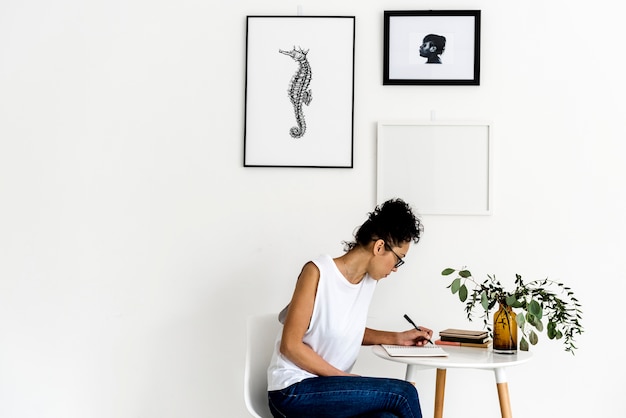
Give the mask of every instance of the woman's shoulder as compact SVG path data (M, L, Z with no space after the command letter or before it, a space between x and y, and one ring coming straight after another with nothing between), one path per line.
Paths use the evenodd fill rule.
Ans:
M312 260L305 263L302 268L301 275L309 273L312 273L317 272L318 276L319 274L319 267L315 261L316 260Z
M331 265L335 263L333 259L330 255L326 254L322 254L312 259L310 262L314 264L319 268L323 268Z

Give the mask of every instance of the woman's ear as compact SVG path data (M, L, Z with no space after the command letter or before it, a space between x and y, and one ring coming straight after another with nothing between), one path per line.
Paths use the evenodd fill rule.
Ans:
M381 254L384 250L385 243L384 240L380 239L379 239L375 241L373 247L373 251L375 255Z

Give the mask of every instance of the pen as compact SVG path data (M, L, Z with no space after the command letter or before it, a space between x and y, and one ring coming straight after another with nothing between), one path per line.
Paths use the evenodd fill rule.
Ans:
M410 318L407 314L404 314L404 318L411 324L413 325L416 330L421 331L422 331ZM433 342L429 339L426 340L431 344L433 344Z

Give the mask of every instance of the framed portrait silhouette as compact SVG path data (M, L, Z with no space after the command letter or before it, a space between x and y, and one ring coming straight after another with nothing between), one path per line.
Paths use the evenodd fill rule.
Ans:
M383 85L480 85L480 28L481 10L455 10L431 11L384 11L384 54Z

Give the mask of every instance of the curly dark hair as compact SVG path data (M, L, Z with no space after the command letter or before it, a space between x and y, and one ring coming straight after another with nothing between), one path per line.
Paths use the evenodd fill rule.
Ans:
M391 199L376 207L373 212L368 213L368 219L360 226L355 234L355 241L349 242L344 242L345 250L348 251L354 248L358 245L366 247L370 242L380 239L384 240L387 245L392 246L399 246L403 243L412 241L418 243L423 232L423 225L420 220L413 212L410 206L400 198Z

